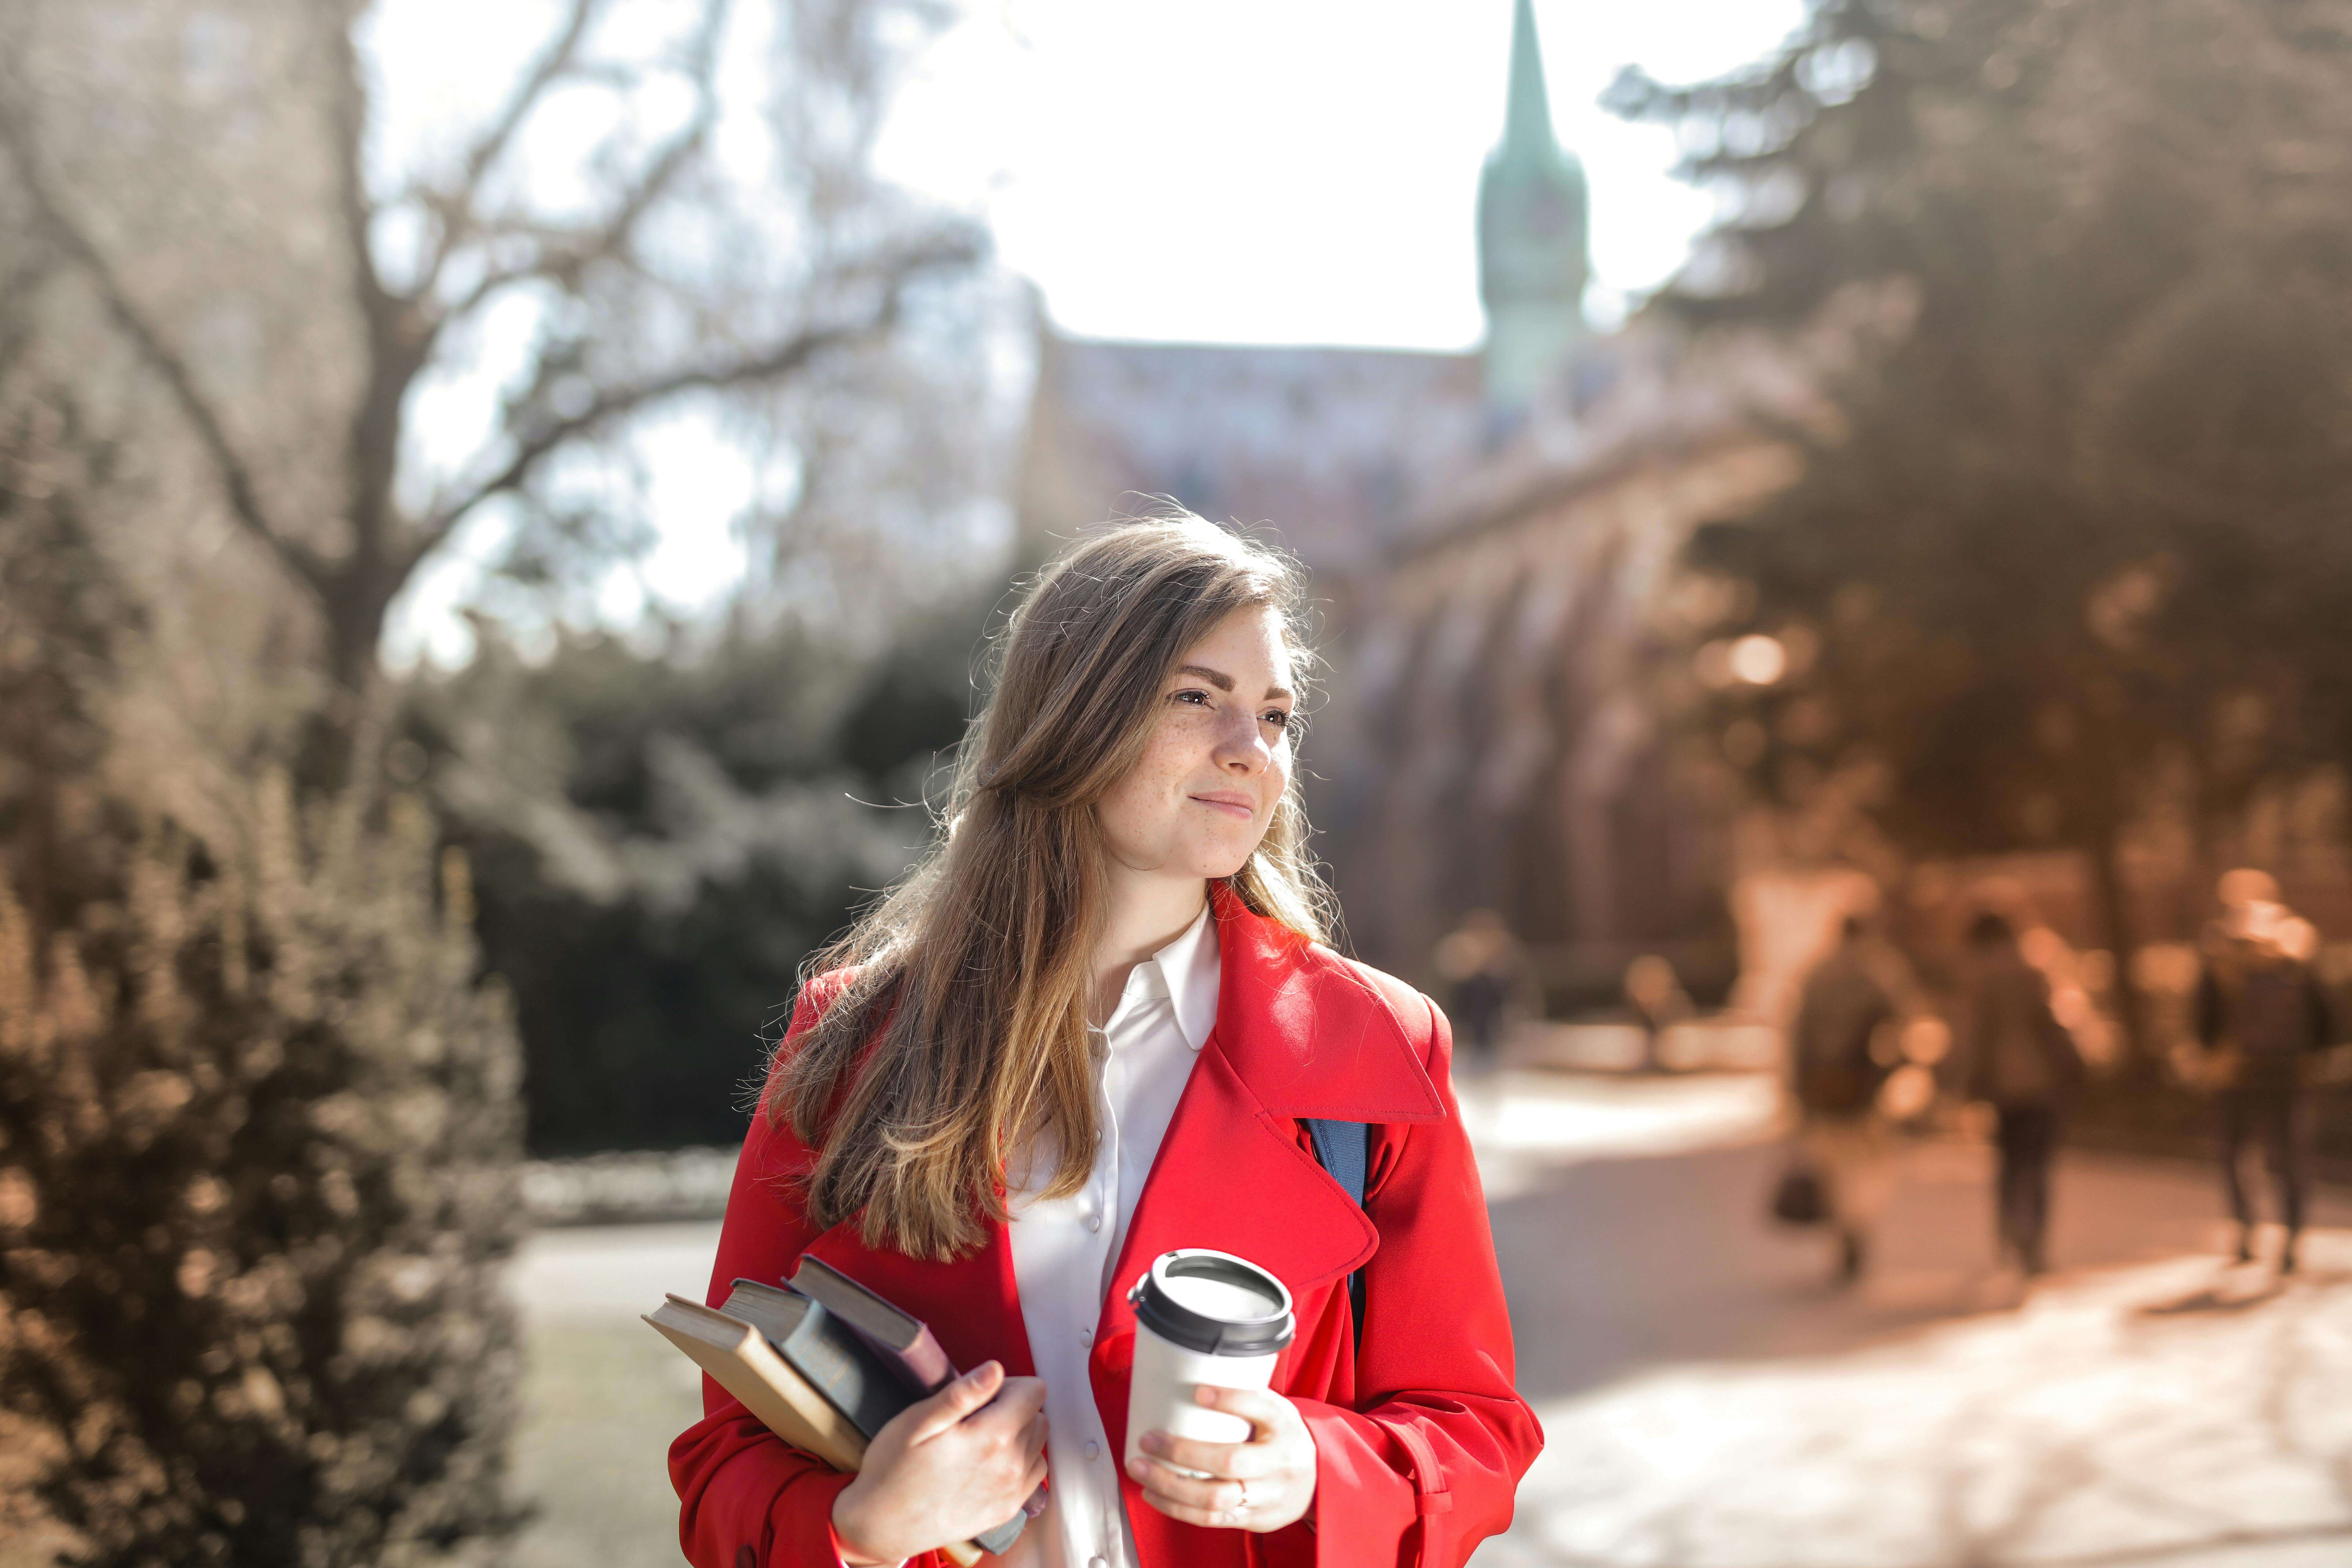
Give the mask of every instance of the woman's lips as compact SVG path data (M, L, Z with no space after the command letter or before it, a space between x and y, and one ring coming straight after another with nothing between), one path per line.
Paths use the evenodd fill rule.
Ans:
M1188 797L1195 802L1244 821L1255 818L1255 805L1244 796L1215 795L1194 795Z

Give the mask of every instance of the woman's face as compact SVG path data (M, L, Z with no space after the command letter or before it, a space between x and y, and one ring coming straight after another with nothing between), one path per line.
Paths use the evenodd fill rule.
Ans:
M1237 872L1261 840L1290 779L1291 748L1288 731L1293 705L1291 666L1280 616L1269 607L1234 611L1184 653L1161 687L1150 735L1140 760L1098 803L1097 809L1108 848L1118 861L1133 870L1185 878L1220 878Z

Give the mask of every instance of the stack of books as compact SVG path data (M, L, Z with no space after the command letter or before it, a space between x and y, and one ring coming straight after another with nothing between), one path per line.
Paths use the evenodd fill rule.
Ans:
M949 1384L958 1374L927 1325L818 1259L803 1258L785 1289L739 1278L720 1310L673 1294L645 1320L694 1361L784 1442L846 1472L859 1469L870 1441L891 1417ZM1010 1547L1031 1515L1024 1511L948 1552L959 1564L977 1563L981 1552L1001 1553Z

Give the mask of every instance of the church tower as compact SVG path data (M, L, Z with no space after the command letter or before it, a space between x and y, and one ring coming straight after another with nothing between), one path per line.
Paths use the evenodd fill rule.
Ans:
M1504 140L1485 163L1479 192L1478 227L1481 291L1488 323L1484 353L1487 400L1497 410L1523 409L1585 328L1580 301L1589 279L1587 191L1581 165L1559 146L1554 133L1530 0L1516 0Z

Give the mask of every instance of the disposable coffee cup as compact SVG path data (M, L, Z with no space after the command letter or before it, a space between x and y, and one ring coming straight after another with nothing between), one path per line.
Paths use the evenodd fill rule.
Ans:
M1209 1443L1237 1443L1249 1439L1253 1426L1238 1415L1201 1406L1194 1398L1197 1385L1257 1390L1266 1389L1280 1352L1294 1339L1293 1302L1285 1285L1271 1273L1234 1255L1208 1249L1180 1249L1160 1255L1128 1293L1138 1321L1124 1455L1130 1464L1139 1452L1140 1436L1154 1430Z

